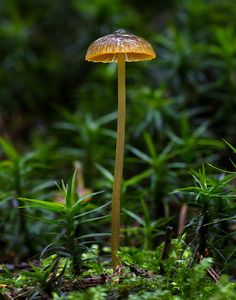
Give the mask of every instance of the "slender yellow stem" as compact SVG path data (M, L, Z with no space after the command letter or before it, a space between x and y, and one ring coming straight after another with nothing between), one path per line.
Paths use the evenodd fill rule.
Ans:
M125 113L126 109L125 76L125 54L118 54L118 106L117 129L116 152L114 175L114 181L112 199L112 223L111 244L112 264L114 272L118 266L122 266L117 255L117 252L119 248L120 232L120 200L122 180L123 167L124 153L125 131Z

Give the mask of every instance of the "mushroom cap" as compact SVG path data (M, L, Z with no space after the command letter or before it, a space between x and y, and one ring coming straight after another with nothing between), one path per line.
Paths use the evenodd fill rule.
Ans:
M142 38L138 36L129 33L122 29L120 29L111 34L107 35L96 40L90 45L87 51L86 55L85 60L95 62L101 62L106 63L113 62L117 62L118 54L123 53L125 54L125 61L127 62L147 60L155 59L156 55L153 48L149 42Z

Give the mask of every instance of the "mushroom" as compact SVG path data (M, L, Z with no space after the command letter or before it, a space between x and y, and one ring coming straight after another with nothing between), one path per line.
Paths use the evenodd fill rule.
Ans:
M135 35L131 34L124 30L120 29L111 34L107 35L96 40L89 46L86 55L85 60L95 62L101 62L105 63L116 62L118 65L118 105L117 128L116 151L114 174L114 180L112 198L112 219L111 246L112 264L114 272L121 264L117 252L119 248L120 232L120 199L122 179L124 154L125 130L126 93L125 90L125 62L148 60L154 59L156 55L151 44L144 39Z

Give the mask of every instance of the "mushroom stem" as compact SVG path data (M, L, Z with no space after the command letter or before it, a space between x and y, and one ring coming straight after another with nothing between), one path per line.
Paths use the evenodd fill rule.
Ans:
M117 128L116 151L115 163L114 176L114 181L112 197L112 222L111 245L111 250L113 271L115 271L118 266L121 266L121 263L117 254L119 248L120 230L120 200L122 181L123 166L124 154L125 130L126 92L125 94L125 54L121 52L118 56L118 105Z

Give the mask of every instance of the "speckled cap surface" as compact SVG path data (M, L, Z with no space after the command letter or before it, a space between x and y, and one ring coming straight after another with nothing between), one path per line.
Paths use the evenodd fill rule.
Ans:
M87 51L86 55L85 60L95 62L101 62L106 63L113 62L117 62L117 57L119 53L125 53L125 62L139 61L146 60L150 60L155 59L156 55L153 48L149 42L142 38L138 36L129 33L122 29L120 29L111 34L107 35L96 40L90 45Z

